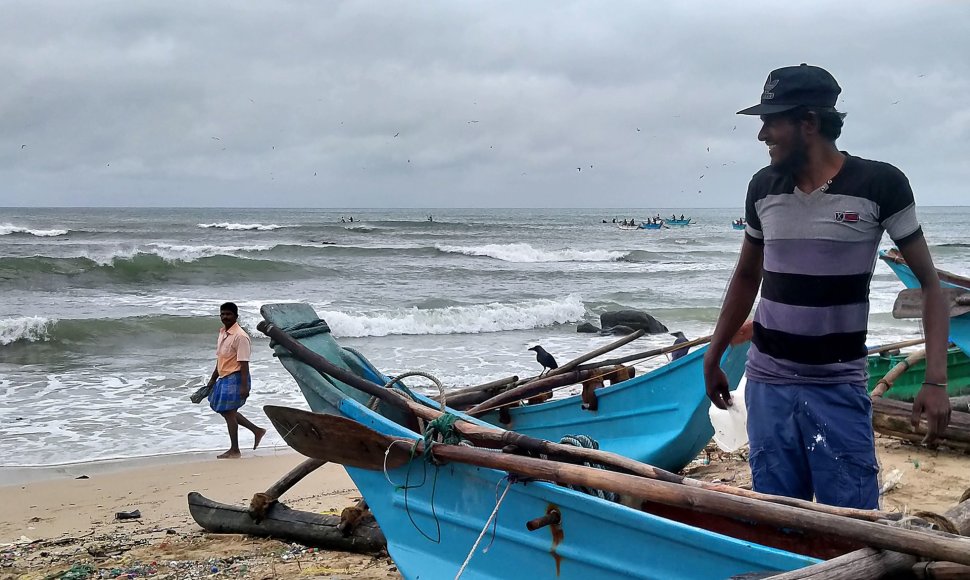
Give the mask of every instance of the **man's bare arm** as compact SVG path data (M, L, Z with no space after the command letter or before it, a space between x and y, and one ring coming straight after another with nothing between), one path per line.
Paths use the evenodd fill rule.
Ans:
M949 312L940 285L938 275L925 240L921 234L898 248L909 266L920 282L922 289L922 306L923 324L926 337L926 368L925 381L945 386L947 380L947 350L949 331ZM927 435L924 442L928 443L941 436L949 423L951 410L946 386L942 387L924 383L913 404L912 421L914 429L918 424L921 415L925 412L928 428Z

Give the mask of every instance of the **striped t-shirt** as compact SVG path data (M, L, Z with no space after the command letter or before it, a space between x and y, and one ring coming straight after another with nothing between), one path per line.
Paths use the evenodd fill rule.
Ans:
M815 383L867 384L866 346L869 284L875 264L878 246L884 231L899 245L921 234L911 188L905 174L888 164L846 155L842 169L826 186L807 194L797 189L791 176L780 174L767 167L756 173L750 182L746 200L746 240L764 246L764 267L760 301L755 314L753 344L747 361L747 376L751 379L772 384Z

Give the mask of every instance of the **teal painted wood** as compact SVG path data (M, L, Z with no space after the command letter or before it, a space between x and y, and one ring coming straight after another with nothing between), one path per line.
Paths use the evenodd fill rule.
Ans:
M736 230L743 230L745 229L745 225L740 224L732 223L732 228Z
M970 313L950 318L950 341L958 347L965 353L970 355ZM908 265L895 261L885 250L879 251L879 256L892 270L904 285L908 288L921 288L920 282ZM941 285L945 287L960 288L970 290L970 279L963 283L955 276L947 276L947 279L941 279Z
M489 529L461 577L468 579L557 578L565 580L612 579L724 578L739 574L792 570L819 562L815 559L718 534L639 511L547 482L512 483L499 508L494 527ZM449 464L437 467L420 460L385 472L346 468L387 537L389 553L406 579L454 578L485 525L507 483L505 472L460 464ZM373 411L304 364L284 355L280 360L295 377L313 409L340 413L381 433L415 439L417 435L380 411ZM291 304L263 307L264 318L281 327L317 318L307 305ZM550 526L530 533L524 523L545 514L550 505L558 508L563 519L557 534ZM341 350L327 333L300 340L305 346L328 358ZM339 353L333 360L349 369L355 366Z
M671 226L685 226L694 224L697 222L692 222L692 218L688 218L684 219L668 219L664 220L664 223Z
M641 223L639 227L641 229L660 229L664 226L663 225L662 223Z
M671 471L678 471L695 458L710 440L714 432L708 414L710 403L705 390L703 372L704 345L677 360L637 377L597 390L598 407L596 411L583 410L580 395L509 409L510 423L501 424L498 411L487 413L480 418L486 423L539 438L558 442L565 435L586 435L599 442L600 448ZM329 334L310 337L310 347L333 363L346 368L361 377L383 384L389 380L361 355L349 353ZM299 322L293 313L311 321L317 316L308 305L287 305L264 306L264 315L282 329ZM743 374L749 342L728 348L720 364L727 375L731 391L737 387ZM365 405L368 399L351 387L335 381L335 387ZM315 371L297 368L286 367L290 372L315 373ZM419 393L414 394L432 407L438 405ZM308 398L314 411L320 411L324 407L318 407ZM334 402L317 402L318 406L326 404L332 409ZM287 307L280 313L278 306Z
M706 345L677 360L635 378L597 390L598 411L582 410L580 395L510 409L511 423L501 425L497 411L481 416L486 422L542 439L557 441L565 435L585 434L598 441L600 448L672 471L679 471L697 456L714 434L709 415L710 402L706 394L703 371L703 358L707 349ZM727 375L731 391L737 387L743 374L749 342L730 348L722 358L721 365Z

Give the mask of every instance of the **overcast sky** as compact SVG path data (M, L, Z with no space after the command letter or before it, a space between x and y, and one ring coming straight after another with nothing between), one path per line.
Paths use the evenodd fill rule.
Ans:
M0 27L0 206L477 207L740 207L750 174L768 162L766 147L757 141L758 120L734 112L757 102L769 70L806 61L829 69L844 88L840 108L849 114L839 146L856 155L894 163L908 175L921 205L964 205L970 176L970 1L776 2L521 2L278 2L235 1L95 2L29 0L4 3Z

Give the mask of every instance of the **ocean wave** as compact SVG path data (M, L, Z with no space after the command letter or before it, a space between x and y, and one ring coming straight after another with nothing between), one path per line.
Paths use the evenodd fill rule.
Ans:
M19 341L30 342L45 341L50 340L50 331L57 320L38 316L18 317L6 319L0 319L0 346L5 346Z
M625 257L629 253L622 251L600 250L577 250L568 248L559 250L542 250L525 243L514 243L510 244L488 244L480 246L453 246L436 244L435 248L442 252L460 254L472 256L483 256L509 262L524 263L559 262L604 262L617 261Z
M224 222L220 223L210 223L206 224L202 223L196 225L201 228L211 228L224 229L233 231L244 230L270 231L295 226L288 226L273 224L261 224L257 223L251 224L246 224Z
M320 314L329 324L334 335L341 337L358 337L400 335L474 334L480 333L531 329L580 321L586 314L586 307L577 296L571 295L559 300L541 299L516 303L496 303L425 309L415 307L388 311L351 314L339 311L324 311Z
M15 286L27 287L50 286L63 282L85 286L106 283L141 283L167 281L200 284L220 281L227 275L261 281L287 279L311 272L327 274L328 269L282 261L222 254L206 255L217 250L198 247L181 248L175 247L169 249L159 248L153 251L133 250L120 250L107 256L55 257L40 256L0 258L0 281Z
M218 317L214 314L207 316L183 316L167 315L139 316L111 319L60 319L37 316L0 319L0 346L34 343L76 344L102 350L105 343L114 340L128 341L128 337L136 336L154 338L167 334L177 337L184 337L192 335L215 335L220 325Z
M47 230L33 229L8 223L0 224L0 235L6 235L17 234L30 235L40 237L54 237L68 234L70 230L62 229L53 229Z

